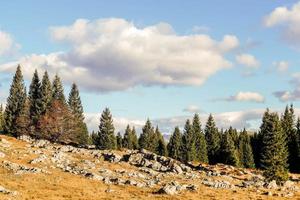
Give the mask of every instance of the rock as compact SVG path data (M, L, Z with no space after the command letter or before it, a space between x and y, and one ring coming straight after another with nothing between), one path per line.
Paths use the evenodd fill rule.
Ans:
M217 188L221 188L226 189L234 188L234 184L233 186L230 182L221 180L220 181L218 180L214 181L204 180L203 179L202 184L209 187Z
M115 163L120 162L122 158L123 157L115 153L111 152L103 152L102 155L103 156L105 161L107 161Z
M107 193L110 193L115 191L110 188L108 188L104 191Z
M2 152L0 152L0 158L4 158L6 155Z
M177 164L175 162L172 166L171 171L177 173L178 174L182 174L183 172L182 168Z
M31 136L26 135L22 135L17 138L20 140L22 140L26 142L31 143L35 140L30 137Z
M15 191L11 191L7 189L2 186L0 186L0 193L7 194L15 196L19 193Z
M190 184L188 185L183 186L186 187L184 188L190 191L195 191L199 188L197 186L193 184Z
M46 140L35 140L32 144L31 146L33 147L40 148L44 148L48 147L49 144L50 146L50 142Z
M100 181L103 181L105 179L103 177L94 173L89 173L91 172L85 174L86 179L87 178Z
M163 194L174 195L178 193L178 189L177 191L178 186L176 182L172 182L168 184L167 184L161 188L158 192L159 194Z
M5 139L4 138L0 138L0 146L1 146L5 148L9 148L11 145L11 143Z
M299 189L299 187L295 185L293 181L287 180L289 181L286 181L283 185L282 189L285 190L294 191L298 191Z
M270 182L265 184L265 187L268 189L277 189L278 188L277 184L275 180L273 180Z
M45 155L42 155L28 162L31 164L34 164L43 162L49 158Z
M3 167L14 172L16 174L33 173L50 173L45 170L39 168L29 167L15 163L13 163L9 161L3 161L2 164L3 162Z

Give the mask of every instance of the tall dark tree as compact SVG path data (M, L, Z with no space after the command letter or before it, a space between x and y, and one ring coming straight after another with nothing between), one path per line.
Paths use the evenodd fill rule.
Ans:
M123 140L122 136L120 132L119 131L116 137L117 145L117 149L120 150L123 148L122 140Z
M288 166L287 162L288 156L288 151L286 143L286 135L283 133L279 118L277 113L271 113L268 109L264 114L262 121L262 125L261 125L260 129L262 136L261 164L264 170L264 174L267 180L275 180L279 182L287 180L288 176Z
M132 130L128 124L127 126L123 137L122 146L123 144L123 148L132 149L138 149L138 141L137 136L135 130L135 129L133 126Z
M184 130L182 138L182 157L181 157L184 162L187 162L195 160L196 156L196 150L194 138L194 132L192 124L191 124L189 119L185 122Z
M297 157L295 158L297 161L296 160L297 166L300 166L300 118L297 119L296 127L297 143ZM298 172L300 171L299 167L297 171Z
M15 136L27 135L32 134L31 127L32 120L30 118L30 103L28 98L26 98L24 106L22 107L21 111L16 120L15 127L16 127Z
M224 164L226 164L235 166L239 166L239 163L238 152L236 148L233 140L231 135L228 130L222 135L220 154L221 160Z
M250 138L245 128L240 134L239 137L239 142L238 146L239 148L239 158L241 166L248 168L253 168L255 167L254 163L254 159L251 145L250 140Z
M97 140L97 145L99 149L116 149L117 144L116 143L116 138L114 133L115 129L113 123L113 121L111 113L109 109L107 108L105 108L101 115L99 128Z
M156 144L154 140L155 138L155 132L153 127L149 119L148 119L145 124L142 130L142 132L140 136L138 141L139 143L139 148L146 149L150 151L155 151Z
M284 114L282 115L281 122L281 123L283 131L286 136L286 138L288 149L289 154L288 158L288 162L289 168L291 172L296 172L300 170L299 164L298 166L297 163L297 158L296 160L298 154L297 147L297 134L295 117L294 112L293 106L292 104L289 108L287 105Z
M49 78L47 71L45 71L45 72L42 79L41 90L41 102L42 100L41 112L43 115L46 111L46 110L50 105L52 98L52 94L53 94L52 90L52 86L50 81Z
M196 153L195 160L196 160L203 163L207 163L208 161L207 151L207 147L205 137L203 132L201 128L201 124L200 119L198 114L195 114L193 120L193 125L192 123L194 134L194 138Z
M0 104L0 132L2 132L4 127L4 112L2 104Z
M15 74L13 78L13 81L10 88L9 96L7 99L7 101L4 115L5 125L4 130L6 134L12 135L16 136L16 126L15 128L16 119L19 117L22 110L25 105L26 97L26 93L24 84L23 77L20 66L18 66Z
M211 164L215 164L217 163L219 158L220 140L220 136L214 120L212 115L210 114L207 121L205 128L205 137L207 145L207 150L209 162Z
M159 130L158 126L157 125L155 132L157 142L156 143L157 145L156 146L155 153L159 155L166 156L167 154L167 147L164 139L163 136Z
M41 85L37 70L35 70L32 80L30 85L28 98L29 100L29 108L30 116L32 123L33 127L35 127L37 126L37 122L39 119L42 112L42 100Z
M83 109L80 97L78 88L76 84L74 82L71 87L71 89L68 100L68 104L72 114L73 114L74 118L75 119L79 130L80 130L78 133L81 138L82 142L80 143L85 144L86 144L88 140L88 133L87 126L84 121L84 116Z
M262 134L259 132L255 132L254 134L250 136L250 141L253 153L254 161L256 169L257 168L262 168L260 161L261 152L262 146Z
M132 142L132 145L133 149L138 149L139 147L138 139L134 125L131 132L131 136L132 140L131 138Z
M181 156L181 149L182 135L179 129L179 127L175 127L175 129L173 133L170 138L169 142L167 146L168 152L168 156L169 156L175 159L180 160Z
M231 126L230 126L228 130L228 134L229 133L231 137L234 142L234 144L237 148L239 140L238 131Z
M60 77L56 74L53 81L52 88L52 100L58 100L65 104L66 101L65 100L64 90L63 87Z

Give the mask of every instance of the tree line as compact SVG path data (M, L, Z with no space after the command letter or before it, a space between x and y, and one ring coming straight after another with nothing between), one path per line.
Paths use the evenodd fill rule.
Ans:
M183 130L176 126L167 144L158 126L154 127L148 118L138 138L135 127L127 126L123 135L115 132L112 115L109 109L105 108L101 115L98 131L89 134L84 119L83 109L77 85L73 82L67 101L65 97L63 85L57 74L51 84L47 71L40 81L38 71L35 71L27 94L20 65L18 66L12 82L5 109L0 105L0 130L6 134L17 137L24 134L37 138L47 139L51 141L77 145L93 144L99 149L144 149L185 162L217 164L222 163L239 167L264 169L264 174L270 180L283 181L288 179L288 171L300 173L300 119L295 117L293 105L287 106L284 113L280 116L276 113L267 109L262 118L262 122L258 132L252 133L244 129L240 131L231 127L225 130L217 128L213 115L210 114L204 127L202 128L199 115L195 114L192 120L187 118Z

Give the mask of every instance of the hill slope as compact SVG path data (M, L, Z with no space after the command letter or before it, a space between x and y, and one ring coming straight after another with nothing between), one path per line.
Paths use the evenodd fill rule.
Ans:
M0 140L0 199L19 199L60 200L65 199L80 200L103 199L241 199L300 199L299 184L299 176L291 175L293 181L288 181L285 185L280 187L273 183L268 184L263 181L260 171L236 168L224 165L208 166L188 166L169 158L156 155L146 151L109 151L89 150L54 144L44 140L33 140L27 137L20 138L21 140L1 135Z

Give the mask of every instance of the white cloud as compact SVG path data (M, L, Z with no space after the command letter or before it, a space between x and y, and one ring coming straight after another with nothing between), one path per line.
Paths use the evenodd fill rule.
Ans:
M201 85L211 76L223 69L231 68L232 64L223 56L239 46L239 42L236 36L226 34L220 42L213 39L208 35L203 34L189 35L177 35L169 24L165 23L161 23L151 26L141 28L136 26L131 22L121 19L110 18L112 19L102 19L91 21L83 19L79 19L69 26L52 27L50 30L53 40L69 45L69 51L65 52L56 52L46 55L28 55L15 62L8 63L0 66L0 72L10 72L14 71L17 63L21 63L28 72L27 78L30 78L31 74L35 68L46 69L51 73L59 72L63 79L69 83L75 81L83 88L94 91L113 91L124 90L139 85L149 86L154 85L166 86L171 85Z
M248 54L240 54L236 56L236 59L237 63L238 63L245 66L249 68L258 68L260 66L260 62L252 55Z
M273 95L279 99L279 100L283 102L292 101L299 101L300 99L300 72L292 74L292 79L291 77L290 84L295 88L292 91L284 90L274 92Z
M300 21L300 2L294 4L291 8L285 7L284 6L275 8L271 13L264 18L264 24L266 27L270 27L279 26L282 28L282 36L286 41L295 46L295 45L299 46L300 44L300 29L299 25Z
M277 61L279 62L274 62L273 64L276 68L278 72L286 72L287 71L289 67L289 63L286 61Z
M15 53L20 47L20 45L15 42L10 34L0 30L0 56L9 55Z
M184 112L193 113L199 113L200 112L200 108L198 106L194 105L190 105L183 109Z
M225 99L228 101L248 101L252 102L263 103L265 100L264 96L259 93L255 92L239 92L235 95L231 96L228 98Z

